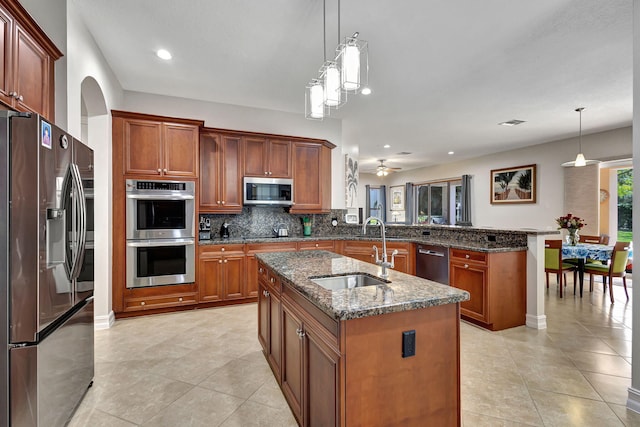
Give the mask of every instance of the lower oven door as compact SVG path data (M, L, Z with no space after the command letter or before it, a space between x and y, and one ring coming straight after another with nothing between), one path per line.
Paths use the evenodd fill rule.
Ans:
M153 240L133 240L127 241L127 275L126 288L133 288L177 284L193 283L195 279L195 239L155 239Z

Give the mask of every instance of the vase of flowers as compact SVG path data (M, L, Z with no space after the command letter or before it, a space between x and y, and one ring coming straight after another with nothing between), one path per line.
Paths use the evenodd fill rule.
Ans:
M579 230L586 225L583 219L568 213L567 215L557 218L556 221L558 225L558 229L565 229L569 232L566 238L567 244L575 246L579 241Z

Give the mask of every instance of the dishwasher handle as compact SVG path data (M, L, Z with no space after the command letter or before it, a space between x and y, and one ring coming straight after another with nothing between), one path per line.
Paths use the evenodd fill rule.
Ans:
M430 250L418 249L418 253L421 254L435 256L439 257L443 257L446 255L442 252L441 252Z

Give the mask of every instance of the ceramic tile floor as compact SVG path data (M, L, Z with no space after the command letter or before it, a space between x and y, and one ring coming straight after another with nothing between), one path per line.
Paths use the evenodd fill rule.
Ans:
M118 320L111 329L96 332L96 369L94 385L88 392L69 425L73 427L128 426L296 426L295 421L262 354L257 338L257 304L245 305ZM541 331L523 327L492 333L463 322L461 329L461 367L463 423L464 427L487 426L640 426L640 415L627 411L625 405L631 372L631 303L626 303L622 287L614 286L616 303L612 306L602 292L602 285L598 283L593 293L586 292L584 298L574 298L570 284L568 298L559 299L553 279L546 303L549 329Z

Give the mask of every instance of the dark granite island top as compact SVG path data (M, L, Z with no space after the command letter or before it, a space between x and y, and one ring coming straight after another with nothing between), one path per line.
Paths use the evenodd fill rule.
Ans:
M469 300L469 293L455 288L389 269L388 284L380 286L366 286L348 289L329 290L311 281L310 277L341 275L356 273L365 273L378 277L381 271L379 266L326 251L306 251L298 252L260 253L255 255L285 282L293 287L321 310L336 320L346 320L448 304Z

